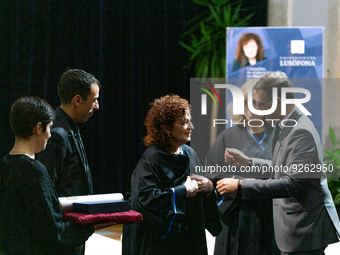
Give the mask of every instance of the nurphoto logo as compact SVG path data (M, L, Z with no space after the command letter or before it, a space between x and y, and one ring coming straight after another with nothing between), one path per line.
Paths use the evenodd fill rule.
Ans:
M309 102L311 98L311 94L310 91L304 88L292 87L281 87L281 114L286 115L286 104L294 105L302 111L306 115L312 115L302 104ZM233 115L244 115L244 95L241 89L235 85L227 84L215 84L215 89L225 89L230 91L232 95L232 105ZM278 88L273 88L272 93L272 105L270 109L265 110L255 109L253 103L252 88L248 88L248 97L247 102L249 111L256 115L261 116L270 115L277 109L278 105L278 97L277 99L278 92ZM201 95L201 115L207 115L207 95L208 93L217 106L216 100L213 95L207 89L203 88L198 88L207 93ZM300 98L287 98L287 93L302 93L306 97ZM281 122L283 126L295 126L297 123L293 120L288 119ZM220 102L221 106L223 106L221 99L219 95L214 88L207 84L201 83L212 91L218 98ZM213 127L219 124L224 124L228 123L228 120L224 119L213 119ZM271 125L274 126L278 119L270 119L266 119L267 122L271 121ZM264 121L260 119L256 120L252 119L250 122L258 121L260 124L260 126L264 125ZM241 123L231 123L231 127L234 124L243 124ZM253 126L249 122L248 125ZM293 124L287 124L293 122Z
M198 88L205 92L208 93L206 94L202 94L201 97L202 106L201 109L201 115L206 115L207 113L207 99L207 94L214 100L215 105L217 105L217 103L214 97L211 93L211 92L207 90L207 89L203 87L200 87ZM201 84L206 87L210 89L217 97L219 100L221 106L223 106L221 99L219 95L214 88L207 84L200 82L196 82L200 84Z
M286 115L286 104L294 104L298 108L306 115L311 115L311 113L302 105L311 99L311 95L310 91L304 88L292 87L282 87L281 90L281 111L282 115ZM227 84L215 84L215 88L228 90L231 92L233 99L232 106L233 104L233 115L244 115L244 95L241 89L235 85ZM252 88L248 88L248 108L253 114L262 116L271 114L276 110L277 106L277 88L274 87L272 91L272 104L271 108L267 110L263 110L255 109L253 105L252 92ZM301 93L305 94L305 98L298 98L290 99L285 96L289 93ZM201 113L201 115L206 115L206 103L207 105L206 95L202 95L206 97L201 97L201 110L205 109L205 114ZM208 85L217 95L222 105L221 99L217 93L212 87ZM203 91L208 92L212 98L216 104L216 102L211 93L205 90Z

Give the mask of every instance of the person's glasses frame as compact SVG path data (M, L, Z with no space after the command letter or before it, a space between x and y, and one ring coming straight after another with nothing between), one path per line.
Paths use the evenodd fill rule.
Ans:
M254 106L258 109L259 109L267 103L273 100L271 99L267 100L266 102L262 103L261 103L254 101Z

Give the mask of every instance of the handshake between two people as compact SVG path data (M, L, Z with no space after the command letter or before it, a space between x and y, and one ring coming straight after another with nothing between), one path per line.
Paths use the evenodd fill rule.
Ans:
M196 196L197 193L206 193L208 194L212 192L213 190L213 184L209 179L202 176L196 175L189 175L191 176L187 176L186 182L184 184L186 188L187 193L187 197L192 197Z
M211 193L213 190L213 183L209 179L202 176L196 175L187 176L185 184L187 192L187 197L194 197L198 193ZM235 149L226 148L224 156L226 163L237 167L244 166L248 165L249 158L239 150ZM239 182L242 183L242 179L227 178L223 178L217 182L216 190L222 195L237 193L238 191Z

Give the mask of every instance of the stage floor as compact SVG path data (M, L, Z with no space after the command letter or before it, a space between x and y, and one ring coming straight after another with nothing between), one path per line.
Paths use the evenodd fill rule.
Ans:
M97 231L90 237L86 243L85 255L106 255L121 254L122 250L121 241L123 224L120 224L105 228ZM325 255L339 255L340 247L340 242L330 245L326 248ZM208 255L213 255L215 239L216 238L212 237L208 231L206 231L207 236L208 250Z

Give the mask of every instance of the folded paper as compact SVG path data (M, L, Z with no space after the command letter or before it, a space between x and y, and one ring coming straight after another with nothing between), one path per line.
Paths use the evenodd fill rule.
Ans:
M95 202L111 200L114 200L121 201L125 199L121 193L110 193L108 194L89 195L81 196L63 197L59 197L60 204L63 212L72 212L73 210L73 205L74 203L91 202Z

